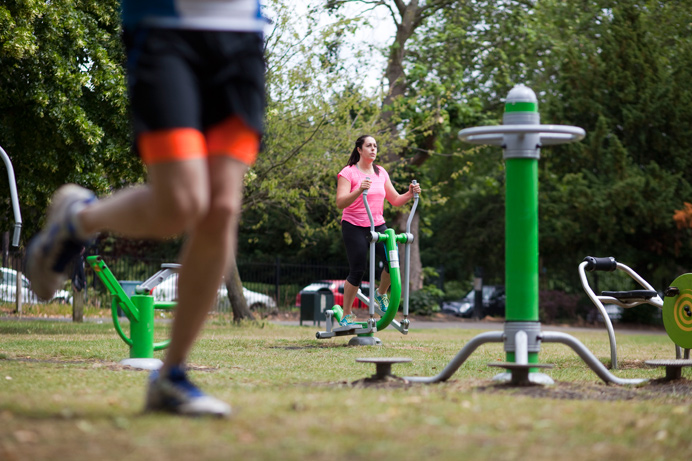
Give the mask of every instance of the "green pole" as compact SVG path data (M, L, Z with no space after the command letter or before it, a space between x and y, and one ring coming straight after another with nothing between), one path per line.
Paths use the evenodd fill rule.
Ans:
M130 358L153 358L154 344L154 300L153 296L141 295L132 295L131 300L138 310L140 315L138 320L132 319L130 323L130 330L132 342L130 353Z
M537 172L537 160L531 159L513 158L506 161L506 234L505 238L506 248L506 321L538 321L538 201Z
M505 266L506 304L506 322L538 322L538 177L538 160L540 156L540 134L523 133L506 135L504 145L504 156L506 163L506 194L505 215L506 219L505 240L506 245ZM507 96L503 121L503 125L540 125L537 99L534 92L523 85L516 85ZM538 353L528 351L528 363L538 363ZM508 362L515 362L515 353L509 350L506 354Z
M397 238L394 229L387 229L384 234L380 234L380 241L384 241L390 267L390 275L391 285L390 292L389 307L385 313L376 324L378 332L387 327L392 321L396 315L400 304L402 290L399 259L398 255ZM373 286L370 290L374 290Z

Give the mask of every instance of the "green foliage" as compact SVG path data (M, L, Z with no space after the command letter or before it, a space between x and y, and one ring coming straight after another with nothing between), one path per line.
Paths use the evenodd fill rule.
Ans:
M433 285L424 285L422 289L416 291L411 293L409 299L409 312L413 314L429 316L440 311L440 303L444 297L444 292L435 286Z
M0 7L0 142L12 160L15 172L25 226L24 239L28 238L39 226L49 198L58 186L67 182L77 182L101 193L114 187L141 179L143 170L138 159L129 152L129 124L123 64L124 55L119 36L119 2L115 0L99 1L17 1L4 2ZM8 200L3 200L0 212L3 222L11 223L11 207ZM5 174L0 176L0 189L8 190Z
M353 20L339 18L327 27L319 27L319 16L316 10L304 17L296 17L293 6L277 1L272 3L273 19L277 26L267 39L267 81L268 103L263 151L246 179L246 193L239 241L240 253L248 255L285 255L325 261L344 261L339 222L340 211L335 206L336 176L346 164L356 138L365 133L379 134L383 130L377 124L377 100L359 90L357 75L323 57L338 53L342 32L354 27Z
M575 262L588 254L613 255L657 284L663 279L671 280L683 265L688 265L692 256L689 240L683 242L673 219L676 210L684 208L684 202L692 192L689 174L692 139L687 121L692 114L686 102L692 96L687 71L680 68L678 61L688 59L692 41L681 21L689 25L690 13L680 9L678 2L661 3L628 1L612 5L608 2L594 2L591 8L578 14L572 26L579 35L585 37L578 48L566 34L554 36L556 56L561 63L558 83L547 92L543 116L555 123L573 124L585 128L588 134L583 142L546 151L541 175L541 251L547 265L559 272L566 257ZM564 2L542 12L568 18ZM670 29L661 27L661 22L670 25Z
M275 24L266 41L268 104L263 154L247 176L239 243L240 253L249 257L271 255L335 262L344 260L334 196L337 172L345 165L354 139L365 132L376 135L395 185L405 183L414 175L425 187L420 209L420 246L423 265L445 268L445 280L466 283L477 265L484 268L486 283L504 283L504 168L500 149L470 146L457 140L458 131L466 127L501 123L502 98L515 83L525 83L537 92L543 122L584 127L588 137L579 143L543 149L539 166L541 287L547 290L582 292L575 270L584 255L614 255L660 287L692 263L692 228L676 225L673 215L691 201L692 141L692 33L692 12L686 2L641 0L572 2L546 0L539 2L437 0L420 4L421 21L409 39L381 52L402 52L406 87L402 95L382 106L387 94L373 94L363 88L363 68L349 69L344 58L350 52L366 66L370 56L344 39L366 24L367 16L349 18L341 0L327 4L332 15L326 26L320 1L300 16L289 2L274 0L267 4ZM103 193L143 180L143 165L131 154L118 2L10 0L0 4L0 144L13 160L25 224L24 241L40 226L51 193L61 184L74 181ZM115 244L108 235L100 242L115 254L159 251L133 243ZM12 224L12 207L6 194L0 209L6 231ZM396 4L385 1L390 13L401 22ZM179 240L163 245L172 252L179 248ZM6 176L0 174L0 189L8 190Z
M525 83L537 93L543 122L581 126L588 132L583 142L543 150L540 165L540 248L543 286L580 293L576 269L584 255L615 256L658 285L692 263L690 229L676 227L673 217L692 193L689 174L692 139L689 123L692 92L689 85L692 38L689 32L692 15L682 2L604 1L566 2L479 2L440 12L416 40L409 66L421 77L416 98L440 84L456 89L449 101L438 98L449 127L437 136L436 155L425 165L425 174L432 178L441 199L429 207L431 231L423 236L424 262L445 265L447 276L467 280L474 266L483 265L492 279L503 277L503 174L494 163L501 163L498 150L463 146L455 139L458 130L469 126L499 123L501 98L515 83ZM436 65L432 49L441 54L440 65ZM493 161L483 164L479 152Z
M624 309L620 322L625 323L639 325L652 325L661 326L663 325L662 314L660 309L654 306L644 304L631 309Z
M436 279L440 276L435 269L431 267L424 267L422 272L424 284L422 289L410 293L409 300L409 312L413 314L429 316L440 311L440 303L445 299L445 293L435 285L430 283L432 279Z
M462 299L472 288L472 284L470 281L466 282L455 280L451 280L444 283L444 301L457 300Z
M554 290L541 290L539 293L539 317L541 322L550 323L561 321L569 323L576 323L580 318L584 318L586 313L582 301L583 296L575 294L569 294L562 291Z

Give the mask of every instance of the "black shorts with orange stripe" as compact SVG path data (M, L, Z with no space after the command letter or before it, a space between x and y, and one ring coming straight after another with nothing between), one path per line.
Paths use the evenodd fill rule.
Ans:
M249 165L253 163L258 152L265 104L263 40L260 34L247 32L144 28L124 35L128 58L128 82L137 152L147 165L209 155L228 155Z

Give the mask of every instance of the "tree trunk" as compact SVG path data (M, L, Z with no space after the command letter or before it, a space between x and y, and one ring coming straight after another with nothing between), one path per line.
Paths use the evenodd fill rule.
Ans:
M73 293L72 312L72 316L73 322L83 322L84 312L84 292L86 289L87 283L84 268L84 251L83 249L79 256L74 262L72 268L72 277L71 277Z
M382 115L383 119L389 123L391 132L396 140L398 136L397 124L390 121L394 115L391 108L395 100L405 95L408 85L403 65L406 51L406 41L411 37L415 30L420 24L422 13L426 7L420 7L418 0L412 0L407 4L395 2L401 17L401 22L397 24L397 30L393 45L391 47L387 66L385 74L389 85L389 91L382 102L386 109ZM410 263L410 291L416 291L422 288L423 284L419 245L419 218L417 213L411 223L411 233L415 237L411 246ZM393 223L397 233L405 232L409 212L398 212ZM389 162L395 161L403 155L392 149L386 159ZM400 260L404 262L405 246L401 246L400 251Z
M77 290L73 283L73 301L72 318L73 322L79 323L83 322L84 314L84 290Z
M389 90L383 101L383 105L385 109L382 114L382 118L389 123L391 132L396 140L398 130L396 124L390 122L393 116L392 105L396 99L402 97L406 92L408 84L403 66L406 50L405 45L407 40L411 37L415 30L420 24L421 14L424 9L418 6L418 0L413 0L407 4L401 2L397 2L397 8L401 17L401 22L397 22L395 17L394 19L397 29L393 44L390 49L385 75L389 86ZM390 161L395 160L396 153L392 152L386 160Z
M411 223L411 234L415 237L411 245L410 258L409 288L411 292L419 290L423 288L423 275L422 266L420 258L419 236L419 214L415 213ZM398 233L402 233L406 231L406 223L409 217L410 213L399 213L395 219L394 223L394 227ZM400 261L405 262L405 245L399 246L399 255ZM402 271L402 288L405 281L403 278L406 273Z
M233 318L234 322L239 322L243 319L248 319L255 320L255 317L249 309L245 298L243 294L242 283L237 268L238 267L234 259L231 264L224 280L233 314Z

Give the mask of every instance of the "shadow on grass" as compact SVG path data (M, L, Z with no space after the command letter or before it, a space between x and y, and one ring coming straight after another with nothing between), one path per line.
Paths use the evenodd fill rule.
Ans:
M36 321L29 322L23 321L4 321L0 323L0 334L5 335L72 335L95 334L102 334L113 330L112 324L108 323L99 324L95 323L50 322Z
M270 349L295 350L323 349L338 348L345 348L352 347L347 344L326 343L322 344L312 344L298 345L276 346L269 346Z
M494 383L475 387L476 391L484 393L501 393L511 395L562 400L584 400L615 401L630 400L641 401L661 399L667 400L671 398L678 402L692 402L692 381L684 378L673 380L667 380L663 378L652 380L645 384L634 386L623 386L607 385L603 383L591 383L557 382L553 385L547 386L532 384L524 386L517 386L506 383Z

